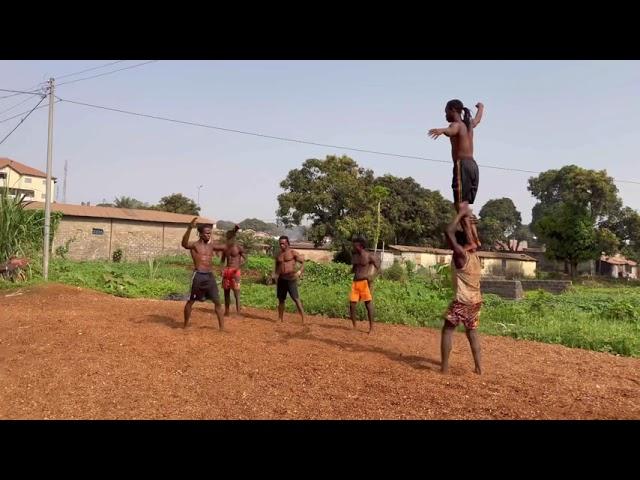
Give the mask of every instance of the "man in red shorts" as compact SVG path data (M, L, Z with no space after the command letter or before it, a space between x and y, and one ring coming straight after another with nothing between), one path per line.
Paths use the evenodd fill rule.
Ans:
M237 244L236 239L236 233L240 228L237 224L233 230L229 230L226 234L226 247L222 254L221 262L226 265L223 271L222 279L225 301L225 310L224 315L229 317L230 299L230 294L233 289L237 313L240 313L240 289L241 267L246 261L246 258L243 247Z
M446 311L441 340L442 373L447 373L449 365L449 357L452 347L452 339L455 328L460 324L464 325L467 337L470 344L475 365L475 373L481 374L481 349L477 329L482 301L480 286L481 266L480 260L465 232L460 226L461 220L470 213L468 206L461 206L460 210L454 220L446 229L446 238L453 251L452 266L452 276L455 295L453 300Z

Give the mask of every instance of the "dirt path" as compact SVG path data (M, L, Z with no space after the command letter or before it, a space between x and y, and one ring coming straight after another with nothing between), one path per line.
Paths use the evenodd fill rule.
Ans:
M228 333L221 333L214 327L211 304L196 304L190 329L181 329L182 304L177 302L122 299L72 287L53 285L23 291L22 295L0 296L0 418L92 418L257 419L443 419L569 419L615 418L640 419L640 360L507 338L482 336L485 374L480 377L472 373L472 360L464 334L456 334L449 376L439 374L439 331L431 329L381 324L374 336L348 329L348 321L311 316L310 325L302 327L295 316L287 316L283 325L274 323L276 313L248 308L244 316L228 319Z

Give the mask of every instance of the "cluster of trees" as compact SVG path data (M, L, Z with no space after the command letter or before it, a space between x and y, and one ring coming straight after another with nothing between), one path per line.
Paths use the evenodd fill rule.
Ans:
M257 232L262 232L267 233L273 236L284 234L284 228L279 227L274 223L270 223L254 218L249 218L237 223L242 230L253 230ZM220 220L217 223L217 228L223 230L228 230L234 228L236 222Z
M410 245L445 246L442 230L453 214L453 205L438 192L425 189L411 177L401 178L390 175L376 177L372 170L362 168L348 156L328 156L324 159L309 159L299 168L290 171L280 185L284 192L278 196L278 217L285 226L299 225L305 220L311 223L306 236L318 246L329 239L340 249L346 250L352 236L359 234L368 238L370 248L383 242ZM521 215L510 198L491 199L480 209L478 228L485 248L491 249L498 245L516 252L523 241L545 244L548 258L565 262L569 265L571 273L575 273L579 262L598 258L603 252L609 255L621 253L630 258L640 260L640 213L622 205L614 180L603 171L590 170L571 165L560 169L547 171L528 180L528 189L537 201L532 212L531 225L523 225Z
M601 253L610 255L620 252L629 257L637 259L640 254L640 214L629 207L624 208L613 179L604 171L590 170L571 165L557 170L549 170L529 180L528 189L537 200L532 212L532 230L547 247L547 257L567 262L573 275L579 262L598 258Z
M324 159L307 159L299 169L291 170L280 185L284 191L278 198L277 216L285 226L300 225L305 220L311 223L306 236L318 246L323 243L329 237L335 245L346 247L353 235L364 235L371 247L384 243L414 244L444 246L443 227L451 217L453 205L438 192L425 189L411 177L403 178L387 175L376 177L372 170L362 168L352 159L346 156L328 156Z
M559 169L546 171L528 181L528 189L537 201L532 211L532 221L530 226L521 224L521 216L510 198L492 199L484 205L479 214L479 233L488 248L500 243L515 250L522 240L531 241L535 235L538 242L545 245L547 258L566 262L571 273L575 274L578 263L598 258L603 253L610 255L619 253L636 260L640 259L640 214L631 208L623 206L613 179L603 171L590 170L571 165Z
M175 193L161 198L158 204L152 205L127 196L116 197L112 203L101 203L96 206L101 206L132 209L138 209L157 210L175 213L194 215L200 215L200 208L196 202L180 193Z

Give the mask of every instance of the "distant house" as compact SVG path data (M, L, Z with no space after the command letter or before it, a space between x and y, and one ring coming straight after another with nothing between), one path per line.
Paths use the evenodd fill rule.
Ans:
M121 248L126 260L140 260L161 255L182 253L181 240L193 216L150 210L89 206L54 203L51 211L61 212L63 217L54 236L52 249L68 244L68 258L76 260L94 260L111 259L114 251ZM40 202L32 202L25 208L40 210L44 208L44 204ZM215 221L200 216L199 222L215 225ZM192 233L191 240L198 239L195 229Z
M4 187L8 188L11 195L24 195L26 200L33 201L44 201L46 198L46 173L34 168L8 158L0 158L0 187ZM55 197L55 187L56 179L52 177L50 195L50 201L53 202Z
M481 258L483 276L499 276L529 278L535 277L537 260L531 256L521 253L493 252L479 251L477 255ZM418 266L431 267L441 264L448 264L452 261L452 250L427 247L396 245L390 245L386 251L378 254L381 259L382 269L388 268L396 259L404 262L410 261Z
M638 279L638 264L634 260L626 259L623 255L618 254L614 256L608 256L602 255L598 261L596 261L596 270L599 275L609 276L615 278L623 278Z

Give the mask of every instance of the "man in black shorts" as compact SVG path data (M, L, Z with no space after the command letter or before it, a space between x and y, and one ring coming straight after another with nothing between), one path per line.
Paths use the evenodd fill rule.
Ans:
M473 157L473 138L474 128L480 123L485 106L481 103L477 103L477 115L472 119L471 113L460 100L450 100L445 107L446 120L451 123L448 128L436 129L431 129L428 133L431 138L435 139L444 134L451 139L452 151L452 156L454 164L452 185L455 208L458 212L474 203L478 188L479 180L478 166ZM468 247L474 249L480 248L481 243L475 226L470 213L462 219L461 225L470 242Z
M192 229L197 225L197 216L192 221L184 235L182 241L183 248L190 250L194 265L194 273L192 278L191 295L184 308L184 329L188 325L191 313L192 307L195 301L203 301L207 299L212 300L215 306L215 312L217 316L220 330L224 330L224 320L216 281L212 269L212 258L216 252L221 252L225 250L225 245L217 245L211 242L211 226L207 225L202 225L198 226L198 230L199 240L195 242L189 242Z
M299 296L297 286L297 280L302 278L304 271L304 257L290 247L288 236L280 236L279 241L280 251L275 260L275 274L277 277L277 290L279 321L283 322L284 318L285 300L286 300L287 292L295 304L300 315L304 325L304 311ZM300 270L296 272L296 265L298 262L301 266Z

